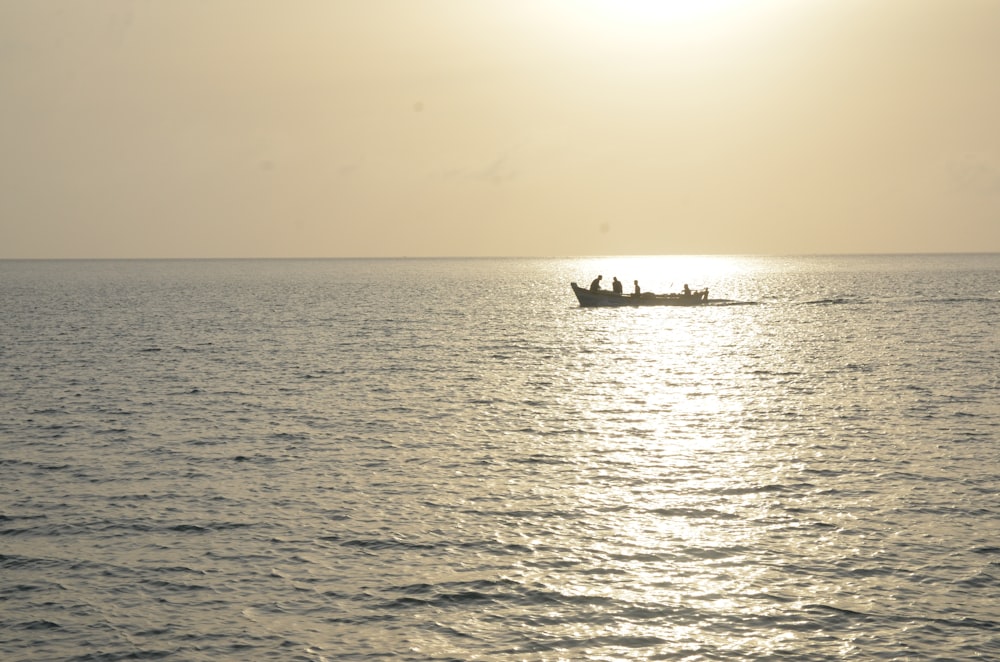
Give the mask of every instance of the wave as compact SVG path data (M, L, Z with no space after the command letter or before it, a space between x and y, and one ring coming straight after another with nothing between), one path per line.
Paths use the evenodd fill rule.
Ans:
M857 298L845 297L832 297L828 298L824 298L797 302L801 305L834 305L857 304L870 303L870 300Z

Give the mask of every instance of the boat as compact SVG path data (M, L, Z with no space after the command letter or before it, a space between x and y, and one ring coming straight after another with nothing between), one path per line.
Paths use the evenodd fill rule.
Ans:
M621 294L602 289L594 291L581 287L573 281L571 285L581 307L653 306L693 306L705 304L708 300L708 288L677 293L657 294L649 292L644 292L637 296L633 294Z

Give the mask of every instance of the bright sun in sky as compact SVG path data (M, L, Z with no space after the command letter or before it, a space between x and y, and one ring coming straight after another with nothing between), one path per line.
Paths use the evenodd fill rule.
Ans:
M747 4L750 0L580 0L579 5L580 11L589 11L610 20L626 21L639 25L668 20L698 20L711 18L716 15L739 9L741 5Z
M604 34L601 40L611 34L624 41L668 40L677 38L688 39L691 35L715 28L714 23L726 23L732 21L752 21L749 10L754 4L748 0L577 0L573 2L556 1L539 5L547 8L552 14L555 25L566 27L576 26L585 28L587 35ZM772 0L769 4L774 4L779 0Z

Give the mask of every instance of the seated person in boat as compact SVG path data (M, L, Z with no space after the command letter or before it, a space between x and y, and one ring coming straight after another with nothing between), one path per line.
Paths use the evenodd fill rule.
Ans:
M616 278L618 277L613 277L613 292L620 295L623 291L623 287L621 282Z
M598 277L591 282L590 287L590 292L596 292L600 291L601 287L600 282L603 276L598 274Z
M686 296L690 296L691 292L690 288L689 288L688 284L685 283L683 289L683 294Z
M637 280L634 280L634 291L633 296L638 297L641 295L641 290Z

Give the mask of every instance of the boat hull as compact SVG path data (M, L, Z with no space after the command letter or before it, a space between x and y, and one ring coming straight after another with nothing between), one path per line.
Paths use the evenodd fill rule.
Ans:
M619 294L606 290L600 290L593 292L574 283L570 283L581 307L664 306L694 306L706 304L708 300L708 289L695 290L687 294L683 293L660 294L644 293L638 296L632 295Z

